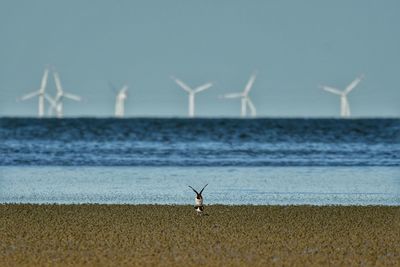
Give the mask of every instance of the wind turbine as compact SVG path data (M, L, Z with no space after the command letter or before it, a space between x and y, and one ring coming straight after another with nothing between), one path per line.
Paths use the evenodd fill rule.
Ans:
M210 82L199 86L193 89L186 84L182 81L172 76L171 75L171 79L175 81L181 88L187 92L188 92L188 98L189 96L188 103L189 101L188 108L188 113L189 117L194 117L195 113L195 96L196 94L209 88L212 87L213 84Z
M40 118L44 116L44 105L45 99L52 103L52 100L49 95L48 96L45 92L47 84L49 71L48 67L46 67L43 74L40 87L39 90L29 93L21 97L19 100L23 101L37 96L38 98L38 117Z
M116 95L115 110L115 117L119 117L120 118L124 117L124 103L127 98L127 94L128 86L125 84L118 92L115 88L111 83L110 86Z
M59 76L59 75L53 68L53 75L56 87L57 93L54 100L55 103L51 106L56 110L56 114L58 118L62 118L63 116L63 103L64 99L68 99L76 101L81 101L81 97L80 96L64 92L61 83Z
M249 93L255 81L257 73L253 71L253 73L250 77L249 81L247 83L243 92L226 94L222 97L227 99L240 98L241 100L241 117L246 117L247 115L247 107L248 107L250 111L250 116L255 117L257 113L255 105L254 105L249 96Z
M341 91L338 89L327 86L321 86L319 87L326 91L340 96L340 113L341 117L346 117L344 118L350 117L351 114L350 109L349 100L348 102L347 96L361 81L364 77L364 75L361 75L358 77L349 84L345 89L346 90Z

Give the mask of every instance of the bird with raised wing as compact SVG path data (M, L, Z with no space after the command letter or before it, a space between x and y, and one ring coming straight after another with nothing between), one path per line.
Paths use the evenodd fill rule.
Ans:
M189 186L196 194L195 200L195 204L194 207L198 215L202 215L204 211L203 198L202 194L203 190L207 187L208 184L206 184L201 190L200 192L196 191L193 187Z

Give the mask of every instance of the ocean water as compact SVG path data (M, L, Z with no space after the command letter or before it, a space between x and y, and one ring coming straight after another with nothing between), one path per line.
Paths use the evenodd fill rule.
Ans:
M209 182L205 195L208 204L303 204L324 205L328 204L351 205L400 205L400 119L248 119L88 119L44 119L0 118L0 203L72 203L193 204L193 195L187 185L200 187Z
M0 122L0 165L7 166L167 166L348 166L400 166L400 119L368 119L352 120L330 119L257 119L253 120L227 119L64 119L10 119L2 118Z
M80 166L70 167L47 166L35 167L22 167L11 166L1 168L0 183L0 203L81 203L176 204L193 204L195 195L188 185L192 186L200 190L205 184L209 184L203 192L206 204L217 204L238 205L243 204L264 205L268 204L281 205L301 204L320 205L400 205L400 188L399 169L391 167L238 167L87 167Z

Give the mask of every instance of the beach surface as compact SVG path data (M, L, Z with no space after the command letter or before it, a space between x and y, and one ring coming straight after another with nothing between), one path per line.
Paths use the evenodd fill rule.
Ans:
M90 204L68 205L6 204L0 204L0 266L147 266L151 265L174 266L325 266L396 266L400 261L400 206L236 206L214 205L206 206L206 215L197 216L191 205L106 205Z

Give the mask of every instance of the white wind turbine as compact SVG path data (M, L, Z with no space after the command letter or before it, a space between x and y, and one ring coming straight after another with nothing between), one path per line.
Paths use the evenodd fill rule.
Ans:
M44 105L45 99L49 101L51 103L53 102L49 95L48 96L45 92L47 84L49 71L48 67L46 67L43 74L40 87L39 90L33 92L25 95L20 98L19 100L23 101L37 96L38 98L38 117L40 118L44 116Z
M249 93L255 81L257 73L255 71L251 76L245 87L244 91L239 93L234 93L226 94L221 97L229 99L236 98L240 98L241 100L241 117L246 117L247 115L247 107L249 108L251 116L255 117L257 113L255 105L254 105L249 96Z
M127 96L128 86L125 84L118 92L110 83L110 86L115 93L116 93L115 112L115 117L119 117L120 118L124 117L125 113L124 111L125 111L124 105L128 95Z
M196 94L209 88L214 84L210 83L212 82L204 84L193 89L186 84L180 80L172 76L171 75L171 79L172 79L184 90L189 93L188 94L189 99L188 102L189 102L188 107L188 113L189 117L194 117L195 113L195 96Z
M326 91L340 96L340 104L341 102L340 113L341 117L350 117L350 115L351 115L349 102L347 98L347 95L360 83L364 76L362 74L358 77L349 84L345 89L346 90L341 91L338 89L327 86L321 86L319 87Z
M54 69L53 71L53 75L56 87L57 92L52 107L56 110L56 114L58 118L62 118L63 116L63 102L65 98L68 99L76 101L81 101L81 97L80 96L64 92L61 83L59 76L59 75Z

